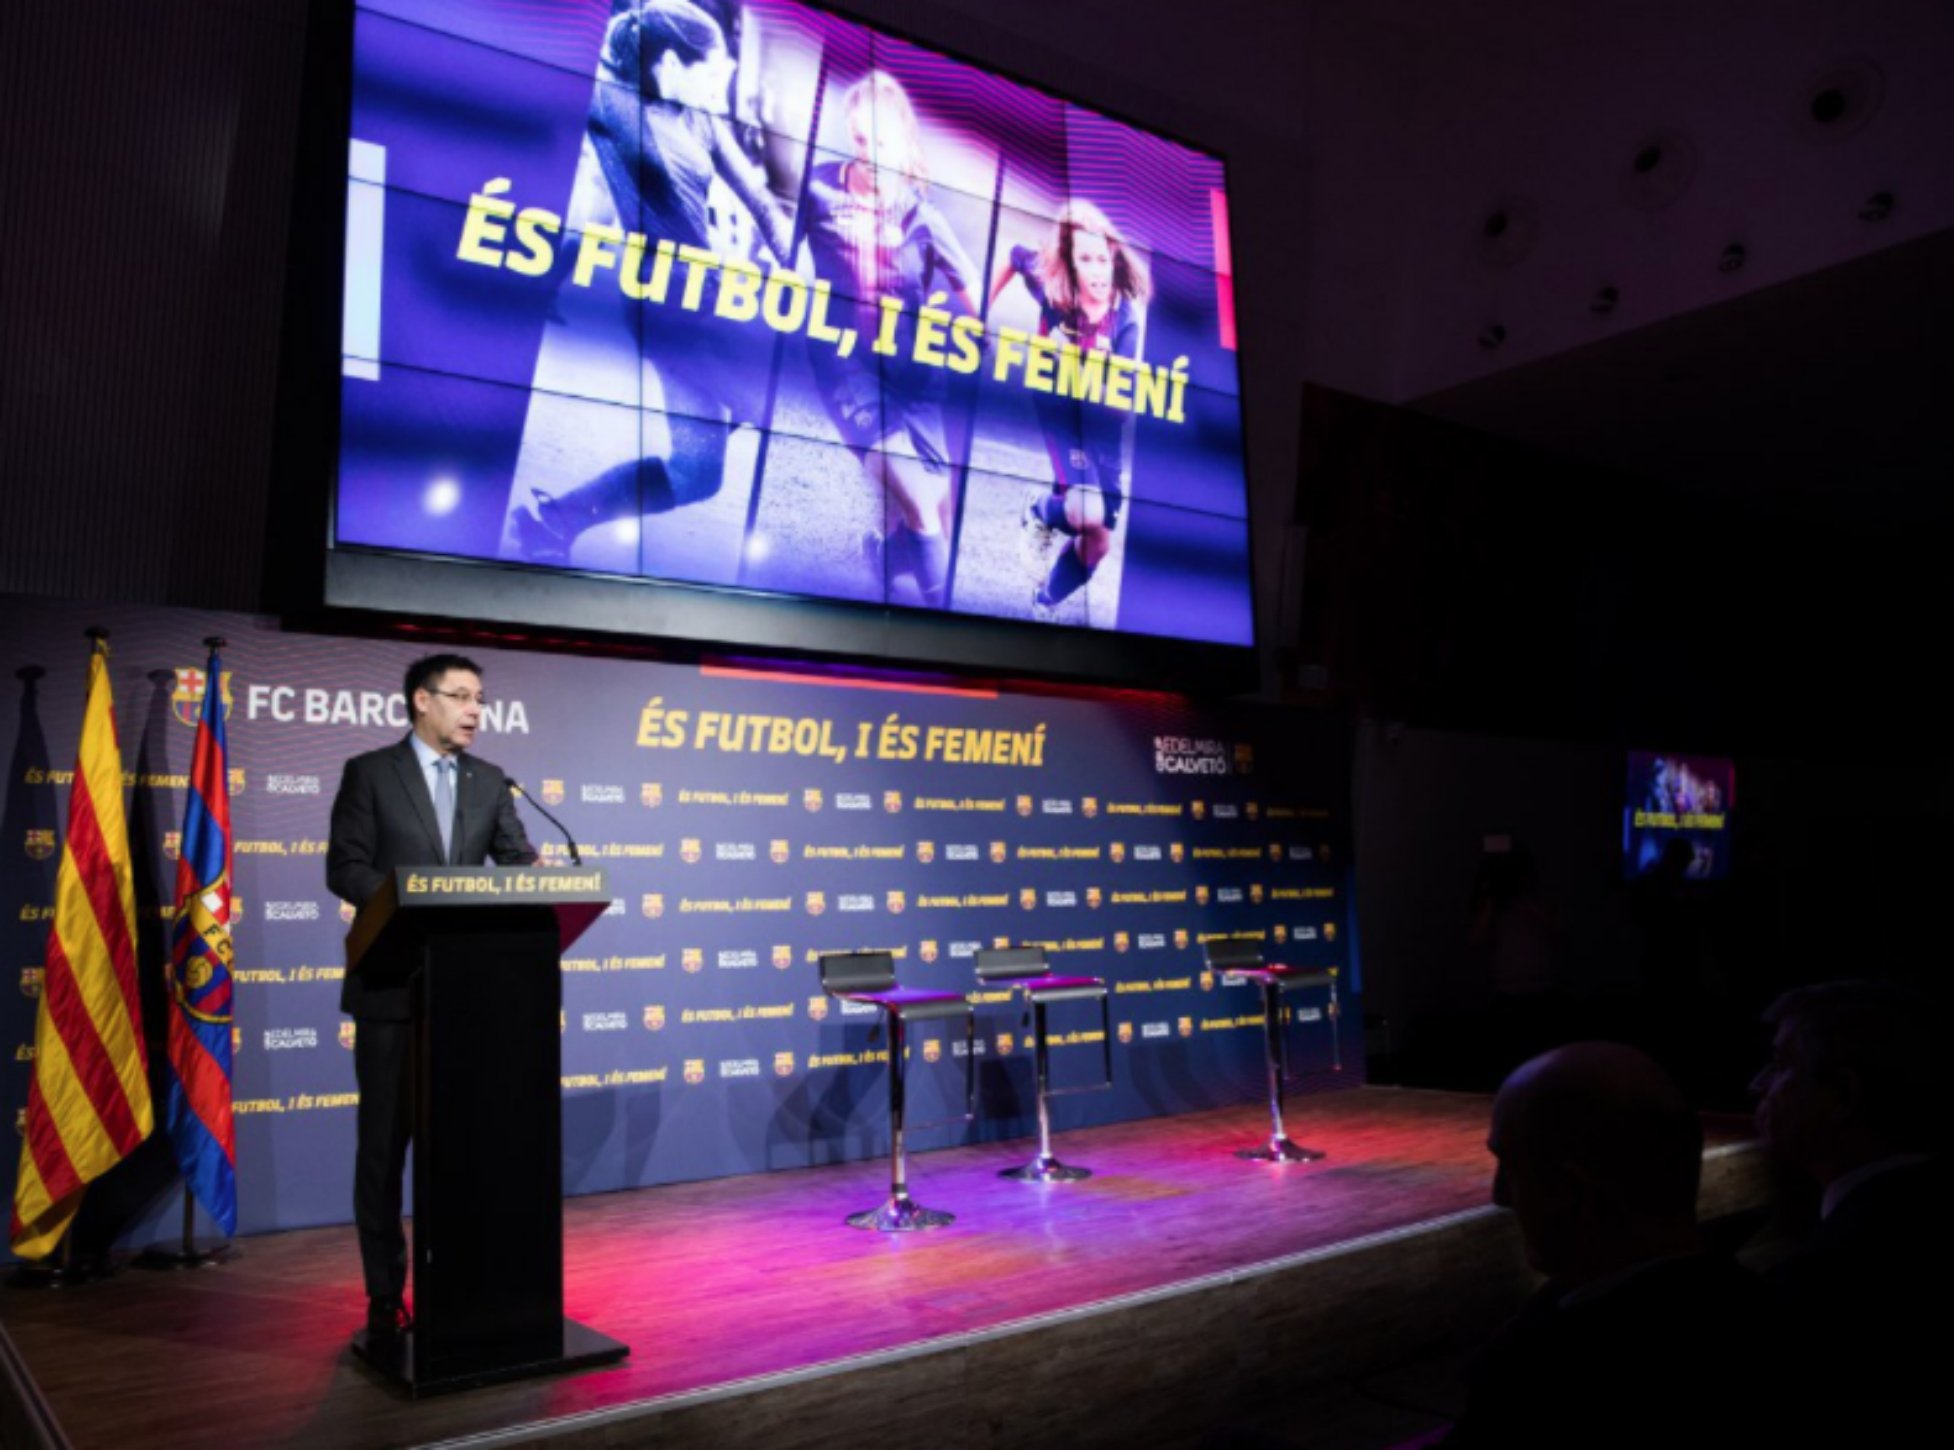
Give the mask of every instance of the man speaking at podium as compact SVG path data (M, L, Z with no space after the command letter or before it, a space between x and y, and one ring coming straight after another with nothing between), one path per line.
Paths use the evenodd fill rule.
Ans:
M531 864L537 859L514 809L509 783L500 768L466 754L480 724L484 699L480 666L459 654L434 654L413 662L403 685L413 730L403 741L348 760L333 807L327 859L327 884L335 894L359 908L375 895L398 866L432 865ZM411 988L403 978L372 986L351 970L344 979L340 1008L356 1022L355 1067L359 1092L354 1205L368 1305L367 1327L372 1336L397 1336L411 1324L404 1302L408 1263L402 1221L403 1173L413 1124Z

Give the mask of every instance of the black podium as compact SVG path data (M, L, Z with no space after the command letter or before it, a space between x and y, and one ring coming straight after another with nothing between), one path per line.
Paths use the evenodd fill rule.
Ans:
M629 1347L564 1317L563 1306L560 1069L560 955L609 904L603 872L595 867L403 867L359 913L346 939L348 969L382 980L410 980L415 1010L412 1272L414 1326L400 1337L353 1336L354 1353L417 1396L615 1362Z

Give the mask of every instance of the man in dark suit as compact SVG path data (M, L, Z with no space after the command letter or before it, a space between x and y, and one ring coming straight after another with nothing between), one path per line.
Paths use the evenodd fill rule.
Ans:
M1528 1261L1548 1281L1477 1356L1464 1415L1441 1444L1454 1450L1482 1447L1645 1447L1692 1436L1712 1444L1778 1444L1786 1407L1780 1402L1753 1403L1753 1388L1785 1370L1790 1350L1773 1322L1773 1304L1763 1284L1733 1263L1705 1252L1695 1217L1703 1145L1700 1123L1679 1088L1653 1060L1626 1045L1583 1042L1536 1057L1511 1074L1495 1099L1489 1147L1495 1158L1494 1203L1513 1212Z
M403 684L413 730L402 742L349 759L333 806L327 862L328 887L339 897L361 907L378 892L397 866L428 865L528 864L537 859L514 809L508 778L495 766L465 754L480 725L484 700L480 668L460 654L436 654L413 662ZM371 982L363 971L346 974L340 1007L356 1021L355 1066L359 1090L354 1205L367 1298L369 1332L396 1335L411 1323L403 1301L407 1275L406 1241L402 1226L403 1172L412 1129L412 990L404 973L377 974Z
M1759 1136L1767 1150L1822 1195L1818 1222L1794 1252L1773 1266L1767 1277L1782 1296L1792 1323L1828 1366L1822 1381L1843 1442L1902 1443L1936 1412L1942 1370L1927 1329L1947 1302L1939 1243L1948 1195L1937 1053L1944 1028L1931 1002L1912 990L1879 981L1841 980L1798 988L1783 995L1766 1012L1764 1021L1775 1029L1771 1059L1753 1080Z

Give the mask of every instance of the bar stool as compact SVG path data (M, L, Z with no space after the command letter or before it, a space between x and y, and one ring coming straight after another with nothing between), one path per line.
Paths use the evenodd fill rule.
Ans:
M954 1214L922 1208L909 1195L906 1179L905 1124L905 1038L908 1023L965 1016L966 1110L961 1121L968 1122L975 1116L974 1010L965 995L900 987L896 984L893 955L886 951L823 954L818 960L823 990L839 1000L872 1004L882 1010L889 1022L891 1150L891 1186L889 1198L879 1207L848 1216L848 1226L892 1232L928 1229L953 1223Z
M1091 1176L1091 1170L1062 1164L1053 1156L1050 1138L1049 1098L1110 1088L1112 1081L1111 1036L1107 987L1103 978L1051 975L1043 948L1022 947L977 951L975 959L976 975L982 984L1005 983L1023 994L1032 1011L1039 1138L1037 1154L1031 1162L1001 1171L1000 1176L1025 1181L1052 1182L1080 1180ZM1061 1089L1050 1088L1046 1015L1049 1004L1096 998L1101 1004L1105 1075L1102 1082Z
M1287 1137L1283 1115L1283 1088L1286 1077L1286 1060L1280 1017L1282 993L1299 988L1328 987L1328 1009L1332 1032L1333 1070L1341 1071L1340 1034L1336 970L1306 970L1264 961L1260 948L1254 941L1220 938L1203 944L1208 968L1220 974L1225 984L1252 983L1261 986L1264 1004L1271 1133L1266 1145L1238 1150L1235 1156L1248 1160L1274 1162L1303 1162L1324 1158L1323 1151L1297 1146Z

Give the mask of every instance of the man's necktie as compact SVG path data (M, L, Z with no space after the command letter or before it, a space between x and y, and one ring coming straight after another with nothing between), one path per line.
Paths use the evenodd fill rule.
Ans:
M455 796L453 782L454 760L446 758L437 761L437 787L435 795L435 805L445 864L452 859L452 842L455 811Z

